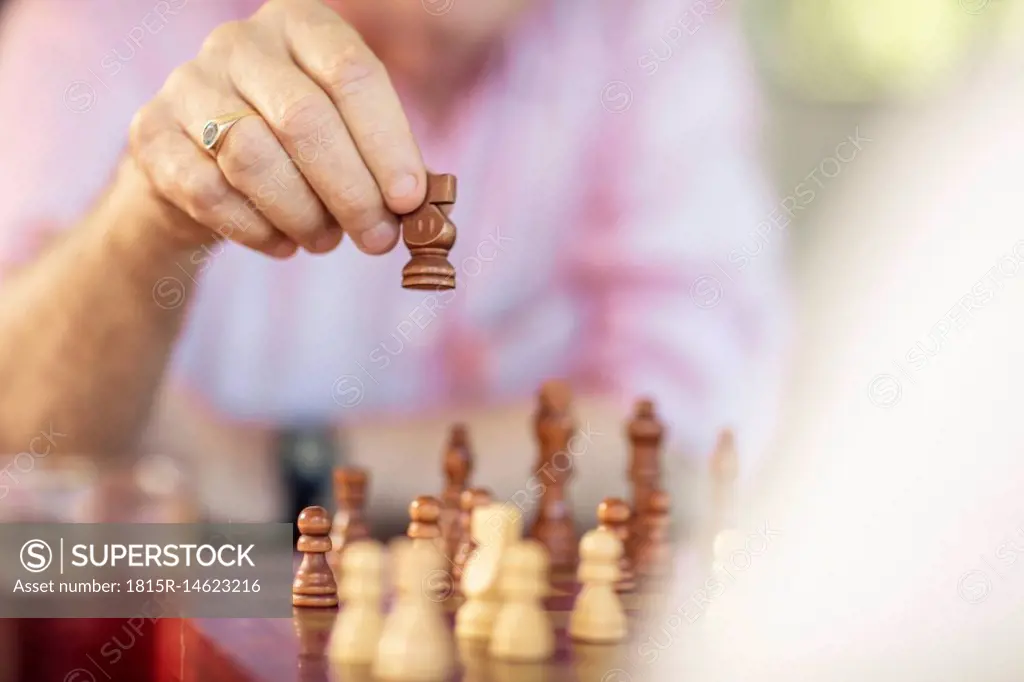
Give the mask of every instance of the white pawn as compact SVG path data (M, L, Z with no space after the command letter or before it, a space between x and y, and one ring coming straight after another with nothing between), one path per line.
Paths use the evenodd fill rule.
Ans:
M549 591L548 577L550 562L544 546L533 540L526 540L513 545L506 550L499 579L501 595L504 601L494 623L489 653L493 658L517 662L537 662L546 660L554 654L555 640L553 627L542 601Z
M474 509L471 521L471 533L477 547L466 563L460 586L467 601L456 612L455 633L458 638L485 641L490 639L496 618L501 607L501 597L498 580L505 551L513 543L519 540L522 534L522 516L517 508L494 504Z
M344 604L332 630L328 646L328 656L332 662L343 664L369 665L374 659L384 620L382 610L384 552L381 544L373 541L359 541L348 546L341 556L341 581L338 592Z
M719 569L723 569L733 562L732 556L735 552L744 550L747 537L741 532L734 529L726 529L717 533L712 543L713 555L713 568Z
M454 670L454 643L441 603L436 600L434 591L426 588L443 569L444 557L432 547L414 543L403 547L397 554L395 567L397 598L392 610L384 622L373 666L373 675L379 679L403 682L434 682L447 680Z
M736 566L735 553L745 551L746 536L738 530L732 529L721 530L715 537L712 545L713 555L709 581L714 589L709 591L714 594L704 606L704 618L711 617L720 607L720 603L726 596L730 587L736 580L733 570Z
M569 634L572 639L585 642L607 644L621 642L627 636L627 618L614 585L620 576L619 560L623 552L621 540L611 530L602 527L588 532L582 538L579 549L580 563L577 576L583 586L570 615Z

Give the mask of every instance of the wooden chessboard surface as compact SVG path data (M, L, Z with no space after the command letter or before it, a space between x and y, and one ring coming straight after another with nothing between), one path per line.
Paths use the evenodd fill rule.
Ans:
M374 679L369 666L333 667L325 652L339 609L296 608L291 619L183 619L160 627L159 660L171 663L162 665L157 682L354 682ZM555 630L556 651L548 661L535 664L507 663L489 657L486 643L457 642L457 666L451 680L466 682L534 681L557 682L624 682L632 677L623 671L631 668L629 641L610 646L572 642L567 632L569 618L580 587L573 574L578 561L574 523L563 511L570 470L563 470L557 480L545 485L529 535L541 542L552 558L551 592L543 603ZM634 503L607 497L597 512L599 524L620 536L642 532L633 542L632 571L643 565L637 576L655 585L670 562L668 528L669 497L660 485L659 452L663 429L649 401L640 400L628 428L631 451L629 471L634 487ZM424 540L443 536L437 526L441 508L451 508L459 498L461 534L468 533L470 515L492 498L486 489L465 489L473 459L460 426L454 427L445 455L446 491L442 497L420 496L411 503L408 538ZM337 510L332 523L323 524L329 512L316 506L304 510L297 524L304 537L333 532L330 548L368 537L363 506L369 477L363 470L345 469L335 472ZM537 423L542 467L566 449L574 426L557 383L542 389ZM730 434L725 434L716 448L714 476L718 488L729 487L735 477ZM634 635L638 628L639 604L649 600L634 592L621 595ZM718 522L730 502L724 493L715 495L713 517ZM454 629L457 596L445 601L448 627ZM304 515L316 510L316 524L302 531ZM466 498L475 500L465 507Z
M370 682L374 680L367 667L332 668L324 654L337 611L330 609L296 609L291 619L186 619L165 623L160 635L161 659L172 663L160 672L157 682ZM492 659L486 654L486 645L458 643L458 669L451 682L534 682L599 682L624 661L627 644L597 645L572 642L566 631L569 615L580 586L574 582L557 581L552 583L552 595L545 599L545 606L556 629L556 652L548 662L534 664L506 663ZM454 627L455 600L448 605L449 626ZM632 623L638 616L636 608L626 608ZM627 605L637 601L627 597Z

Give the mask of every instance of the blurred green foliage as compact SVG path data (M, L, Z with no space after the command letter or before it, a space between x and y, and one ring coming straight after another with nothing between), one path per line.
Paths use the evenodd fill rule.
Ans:
M744 0L744 17L759 60L773 81L809 99L845 102L860 102L927 92L954 74L980 39L998 27L1007 4L1018 0Z

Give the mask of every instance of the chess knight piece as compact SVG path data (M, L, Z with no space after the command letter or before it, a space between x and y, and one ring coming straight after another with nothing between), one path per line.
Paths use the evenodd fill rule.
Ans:
M447 290L455 288L455 270L448 260L448 254L455 244L456 228L448 217L456 200L456 177L447 173L443 175L428 174L426 200L417 210L402 217L402 230L404 242L412 258L402 271L402 288L417 290Z

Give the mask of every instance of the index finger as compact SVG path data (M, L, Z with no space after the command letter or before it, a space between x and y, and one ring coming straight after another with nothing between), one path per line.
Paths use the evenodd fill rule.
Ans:
M384 66L364 42L359 34L334 11L318 2L291 5L294 9L285 23L285 36L294 60L327 94L337 107L364 162L377 182L388 208L397 214L410 213L423 203L426 190L426 169L401 103Z

